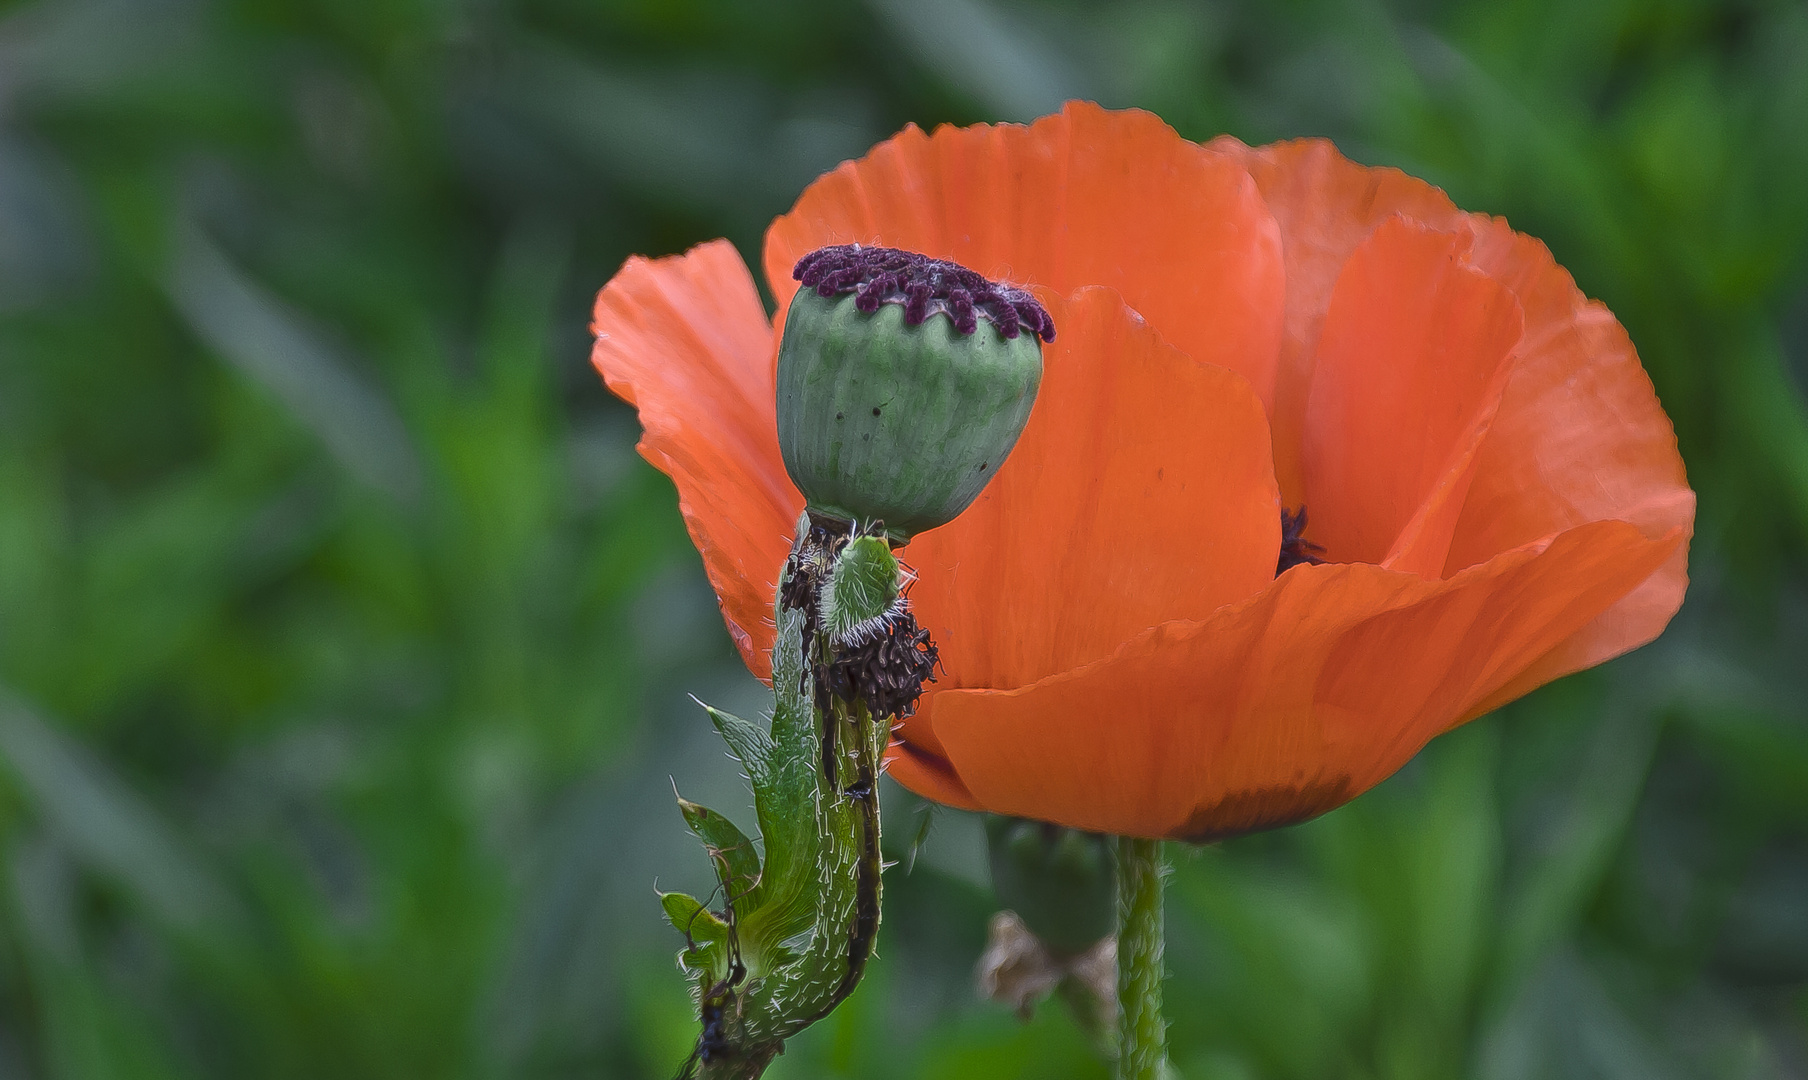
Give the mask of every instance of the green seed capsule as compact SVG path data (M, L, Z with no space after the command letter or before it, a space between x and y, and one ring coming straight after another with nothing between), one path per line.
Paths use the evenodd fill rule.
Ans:
M887 248L826 249L800 263L800 278L812 258L839 253L852 258L869 280L847 273L827 286L858 290L823 296L822 287L799 289L788 312L778 363L777 428L786 469L815 512L851 520L880 521L897 542L951 520L970 504L1001 466L1027 422L1041 378L1041 335L1053 337L1052 322L1028 294L993 284L962 268ZM886 257L903 264L902 272L882 269Z

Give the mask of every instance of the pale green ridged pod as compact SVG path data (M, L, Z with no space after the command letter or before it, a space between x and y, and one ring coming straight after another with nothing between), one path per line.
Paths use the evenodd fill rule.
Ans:
M1030 293L950 262L894 249L846 245L821 249L800 260L793 274L802 284L787 309L777 366L777 428L784 465L815 515L851 522L882 522L885 534L896 543L952 520L973 501L1001 467L1028 421L1041 380L1043 341L1055 338L1054 321Z
M811 290L799 290L788 311L778 365L778 429L785 467L813 509L849 520L883 520L887 533L900 540L950 521L971 503L1001 466L1027 422L1041 378L1041 344L1033 333L1006 339L992 323L982 319L972 334L960 334L949 315L932 315L916 327L906 325L904 307L884 303L871 315L859 310L855 294L824 298Z

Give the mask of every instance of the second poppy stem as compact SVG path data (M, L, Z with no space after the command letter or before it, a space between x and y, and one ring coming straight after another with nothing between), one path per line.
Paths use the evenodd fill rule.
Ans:
M1163 888L1166 871L1159 840L1120 837L1117 842L1119 1047L1116 1080L1162 1080L1168 1073L1166 1061L1166 1023L1162 1013L1164 930Z

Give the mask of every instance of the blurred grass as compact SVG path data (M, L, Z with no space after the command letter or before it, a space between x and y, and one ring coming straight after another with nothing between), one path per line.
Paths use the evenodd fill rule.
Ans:
M670 803L669 775L692 797L732 806L740 782L685 693L756 712L759 691L734 661L666 482L632 454L636 425L586 365L588 299L629 252L664 254L725 234L746 252L809 179L904 124L1030 118L1073 94L1153 108L1191 137L1329 135L1358 160L1399 165L1534 234L1627 324L1674 420L1702 503L1691 598L1669 635L1645 651L1542 692L1438 743L1374 795L1311 825L1183 856L1172 893L1172 1046L1188 1078L1808 1077L1808 55L1808 8L1787 2L1127 3L480 2L40 0L0 4L0 891L0 1078L665 1076L688 1048L692 1024L651 889L699 886L706 873ZM972 821L943 814L915 871L894 871L880 963L851 1003L793 1045L774 1077L1101 1077L1081 1035L1052 1007L1025 1028L968 989L990 905Z

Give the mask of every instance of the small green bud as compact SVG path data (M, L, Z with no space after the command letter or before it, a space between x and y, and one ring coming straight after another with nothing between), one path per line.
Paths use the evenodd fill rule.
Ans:
M884 631L886 616L901 613L899 563L884 540L874 536L859 536L851 539L836 557L820 596L821 628L839 645L855 644Z
M1027 422L1041 378L1041 341L1054 339L1053 321L1028 292L988 281L965 267L907 252L851 245L821 249L800 261L793 275L803 282L788 311L778 364L778 431L785 468L815 512L851 521L880 521L896 542L952 520L973 501L1003 463Z

